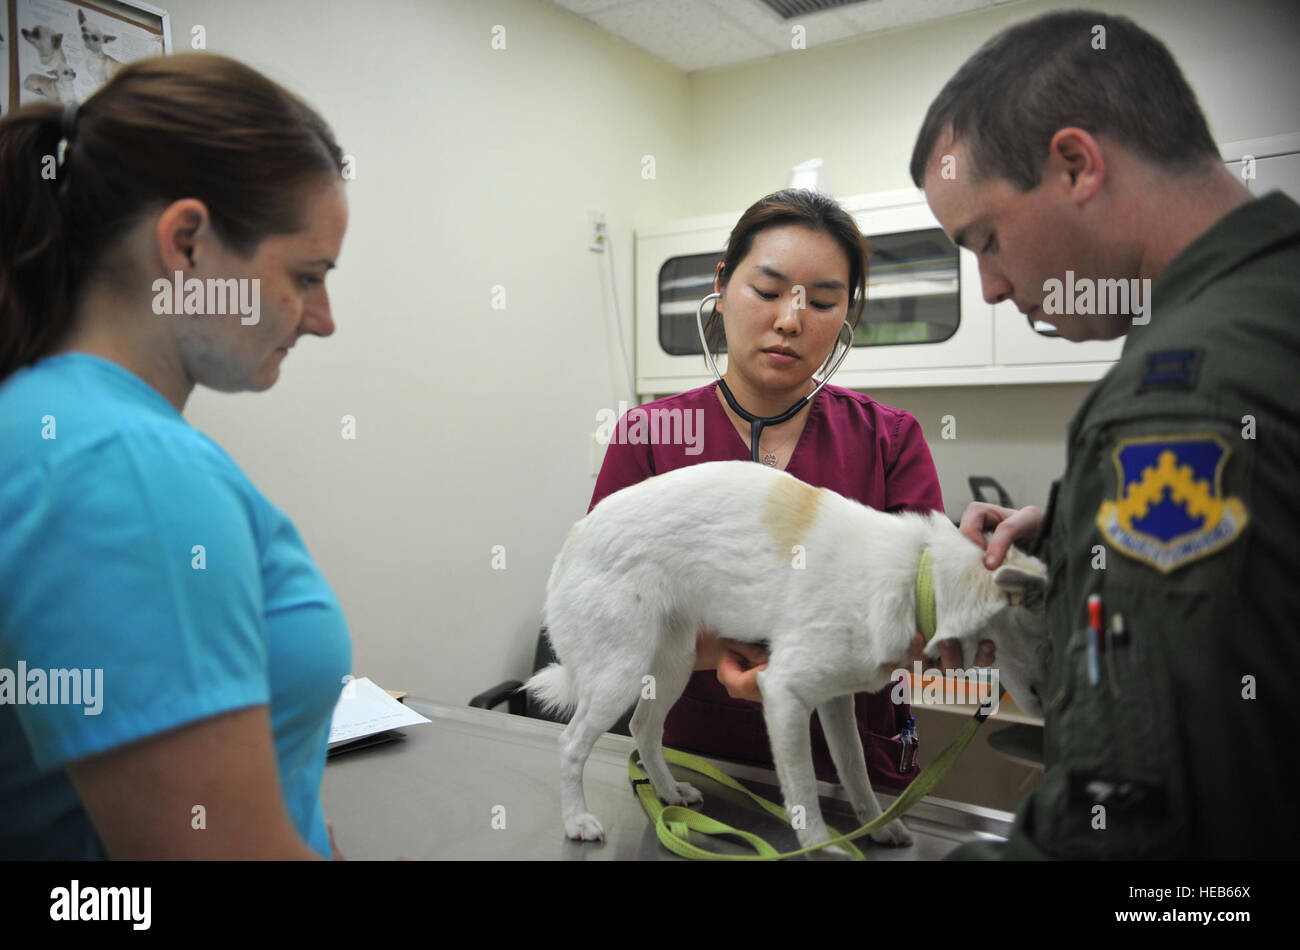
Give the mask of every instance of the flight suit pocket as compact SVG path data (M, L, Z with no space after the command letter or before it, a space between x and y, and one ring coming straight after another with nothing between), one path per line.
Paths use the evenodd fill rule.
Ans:
M1104 634L1096 662L1099 677L1097 715L1107 717L1113 739L1093 779L1103 783L1092 791L1109 802L1108 828L1114 839L1106 853L1116 856L1149 857L1175 857L1186 836L1186 787L1180 737L1181 708L1171 692L1173 655L1170 640L1160 623L1175 622L1187 610L1176 593L1162 601L1148 587L1132 588L1120 582L1118 575L1108 574L1103 586Z
M1057 667L1064 673L1057 693L1047 707L1045 741L1050 733L1058 751L1057 802L1049 814L1040 817L1053 853L1066 858L1134 858L1170 856L1184 830L1171 801L1170 771L1164 764L1173 751L1174 739L1168 718L1159 715L1161 688L1158 674L1152 677L1154 657L1130 641L1124 648L1110 641L1092 660L1093 642L1087 624L1076 624Z

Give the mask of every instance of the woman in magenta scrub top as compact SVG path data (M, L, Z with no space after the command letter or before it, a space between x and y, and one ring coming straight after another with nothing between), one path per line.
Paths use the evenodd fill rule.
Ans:
M711 350L716 352L725 338L728 354L725 380L742 408L757 417L778 415L816 388L813 376L829 359L844 320L856 327L864 305L869 249L851 217L830 198L809 191L789 190L766 196L746 211L730 235L714 286L722 295L704 328ZM943 510L938 475L918 422L908 412L879 404L866 395L828 384L791 420L763 429L759 449L761 462L785 470L808 484L828 488L876 509L890 512ZM660 473L701 462L751 459L749 427L724 401L716 382L630 410L610 441L590 507L610 494ZM713 672L698 669L666 720L664 742L667 746L770 766L772 761L760 704L730 697ZM879 787L902 788L917 774L916 765L900 772L901 743L896 739L911 713L907 705L896 705L887 690L855 697L855 709L871 781ZM692 413L695 437L682 444L649 444L622 437L619 433L668 431L668 426L635 425L635 415L666 410ZM836 774L815 712L810 725L817 776L832 780Z

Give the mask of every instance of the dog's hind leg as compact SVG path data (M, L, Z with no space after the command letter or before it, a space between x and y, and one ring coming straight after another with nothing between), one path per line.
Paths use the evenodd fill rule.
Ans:
M581 697L570 723L561 734L559 742L561 754L561 805L566 834L569 838L579 840L604 840L604 831L600 823L587 809L583 784L583 775L586 762L596 742L605 731L617 721L633 700L633 696L622 690L607 689L594 695Z
M854 698L852 693L826 700L816 708L830 752L841 782L847 792L856 816L863 825L872 821L883 812L870 784L863 750L854 715ZM888 845L910 845L913 838L901 820L896 820L868 835L873 842Z
M654 687L652 694L644 687L630 723L630 730L646 772L659 798L669 804L692 804L703 800L702 794L689 783L675 781L664 758L662 739L664 724L669 711L684 690L693 670L695 655L692 632L686 635L674 632L666 636L654 660L650 674L652 678L646 685Z
M559 743L561 752L561 809L566 835L570 838L580 840L601 840L604 836L603 829L598 820L587 811L583 782L585 763L601 731L591 726L586 716L591 703L582 697L569 723L560 735Z

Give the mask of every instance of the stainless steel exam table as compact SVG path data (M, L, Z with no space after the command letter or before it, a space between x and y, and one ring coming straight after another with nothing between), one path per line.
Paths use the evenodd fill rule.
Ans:
M494 711L435 703L407 696L405 703L433 722L402 728L403 739L345 753L327 761L321 793L326 819L333 824L338 847L347 859L566 860L682 860L661 846L643 810L631 792L626 763L633 744L630 738L607 733L598 741L585 769L587 804L605 827L604 843L567 841L560 819L558 738L562 725ZM938 860L964 840L1006 838L1013 814L927 797L905 816L916 842L908 848L885 848L860 838L858 843L868 860ZM799 848L792 830L759 811L743 797L705 777L673 767L674 774L703 791L705 814L761 836L782 852ZM772 770L709 760L762 796L779 803L781 796ZM819 782L825 821L841 833L859 827L840 787ZM706 848L753 854L751 850L726 837L696 839ZM877 791L882 807L888 807L894 796Z

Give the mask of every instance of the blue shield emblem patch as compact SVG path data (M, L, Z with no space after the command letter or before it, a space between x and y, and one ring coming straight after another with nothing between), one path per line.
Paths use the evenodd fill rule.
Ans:
M1214 434L1180 436L1159 436L1120 440L1113 457L1117 470L1117 499L1103 502L1095 520L1105 539L1121 552L1167 573L1225 547L1239 536L1250 519L1239 498L1223 496L1221 476L1231 451L1226 441Z

